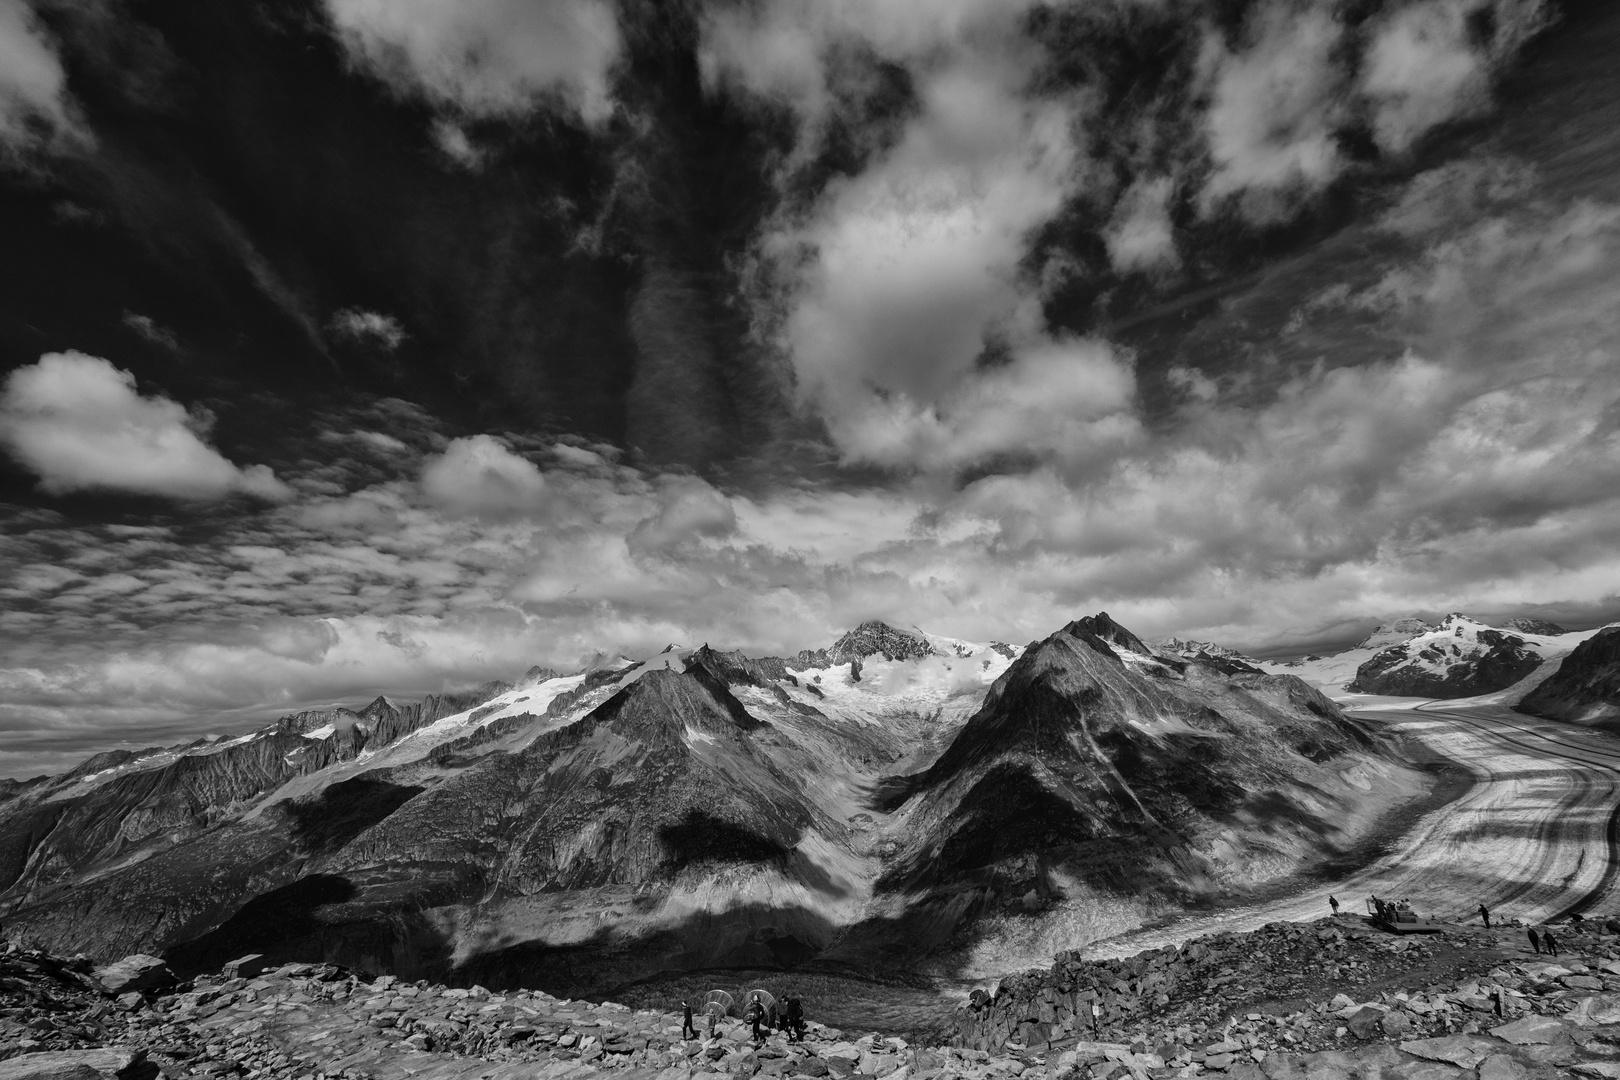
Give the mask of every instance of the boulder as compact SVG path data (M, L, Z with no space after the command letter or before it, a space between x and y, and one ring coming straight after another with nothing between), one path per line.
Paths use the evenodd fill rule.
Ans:
M31 1053L0 1061L0 1080L108 1080L144 1061L144 1051L117 1048L89 1049Z
M1620 1080L1620 1063L1600 1062L1585 1062L1570 1066L1571 1071L1581 1076L1599 1078L1599 1080L1609 1080L1613 1078Z
M1568 1029L1564 1023L1551 1017L1536 1015L1531 1015L1490 1030L1491 1035L1516 1045L1537 1044L1546 1044L1569 1041Z
M1524 1080L1528 1075L1528 1070L1516 1060L1503 1053L1487 1057L1478 1067L1478 1080Z
M252 978L264 972L268 968L264 955L255 953L246 955L226 963L222 969L222 974L226 979L243 978Z
M1373 1037L1379 1033L1385 1012L1369 1005L1360 1008L1346 1019L1346 1025L1352 1034L1363 1040Z
M133 954L95 971L96 978L109 993L119 995L129 992L145 992L162 989L174 984L177 980L162 959L145 954Z
M1447 1063L1465 1069L1473 1069L1500 1046L1487 1038L1465 1035L1448 1036L1408 1041L1400 1043L1400 1050L1417 1057L1430 1061Z
M1467 1075L1463 1070L1451 1065L1428 1061L1417 1061L1407 1063L1382 1074L1394 1080L1459 1080Z
M1581 1026L1602 1025L1620 1023L1620 994L1607 993L1584 996L1578 999L1568 1015L1573 1022Z

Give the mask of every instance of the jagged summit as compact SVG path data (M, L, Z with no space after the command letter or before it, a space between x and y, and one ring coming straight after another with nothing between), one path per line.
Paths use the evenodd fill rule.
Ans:
M663 740L679 741L687 730L711 734L732 730L748 731L765 725L750 713L731 692L722 673L715 670L704 655L692 653L681 671L671 666L652 669L628 685L590 714L601 722L611 720L618 730Z
M1186 665L1185 671L1121 658L1142 640L1103 615L1073 622L1025 651L1004 673L950 747L905 791L913 829L905 855L890 880L903 887L945 886L989 864L1031 853L1099 887L1113 887L1116 877L1170 875L1176 859L1200 862L1193 839L1252 803L1273 820L1279 806L1306 820L1304 791L1338 783L1315 763L1367 749L1373 742L1365 730L1298 678L1251 672L1230 676L1214 668Z
M1104 611L1092 616L1085 616L1068 624L1065 630L1071 634L1088 633L1113 645L1141 655L1150 657L1154 655L1154 650L1133 633L1116 622Z
M563 673L559 672L552 668L540 665L534 665L523 674L516 684L516 688L522 689L536 686L544 682L561 677Z
M843 635L828 649L802 651L798 658L809 666L834 666L879 655L890 661L913 659L936 655L936 649L920 632L902 630L880 620L868 620Z

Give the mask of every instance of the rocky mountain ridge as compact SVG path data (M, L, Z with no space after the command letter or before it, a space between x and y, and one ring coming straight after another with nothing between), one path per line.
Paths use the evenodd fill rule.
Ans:
M946 641L867 623L821 654L753 658L701 646L564 676L542 671L466 700L407 710L382 698L357 711L323 709L218 745L33 785L0 799L0 856L12 871L1 899L8 928L107 957L133 951L161 953L184 972L207 971L236 949L432 980L596 994L661 971L830 964L900 968L971 938L978 920L1036 899L1054 909L1113 892L1165 906L1203 890L1259 882L1354 843L1355 806L1405 790L1381 743L1303 681L1159 654L1101 613L1075 622L1028 649ZM1144 850L1150 876L1121 873Z

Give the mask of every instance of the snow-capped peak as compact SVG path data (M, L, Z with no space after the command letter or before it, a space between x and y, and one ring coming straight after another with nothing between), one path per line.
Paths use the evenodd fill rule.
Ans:
M1355 649L1371 649L1375 650L1402 643L1414 637L1435 630L1437 626L1417 617L1408 617L1380 624L1374 631L1356 645Z
M1259 664L1258 660L1237 651L1214 643L1189 639L1181 639L1171 636L1157 643L1154 647L1161 652L1188 658L1192 658L1201 653L1218 658L1239 660L1251 664Z

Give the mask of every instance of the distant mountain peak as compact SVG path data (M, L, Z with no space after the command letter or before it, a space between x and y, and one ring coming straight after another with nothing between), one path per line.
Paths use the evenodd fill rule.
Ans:
M1438 624L1431 624L1422 618L1411 616L1379 624L1375 630L1354 647L1361 649L1377 649L1400 643L1438 628Z
M534 665L518 680L517 687L524 689L535 686L547 681L561 677L561 673L552 668L540 665Z
M937 654L934 646L918 632L899 629L881 620L868 620L841 636L825 653L831 664L840 664L877 655L891 661L920 658Z
M1263 671L1259 660L1235 650L1210 642L1170 637L1156 645L1159 652L1214 667L1228 675Z
M1540 636L1558 636L1571 632L1555 622L1527 617L1516 617L1506 620L1501 624L1503 628Z

